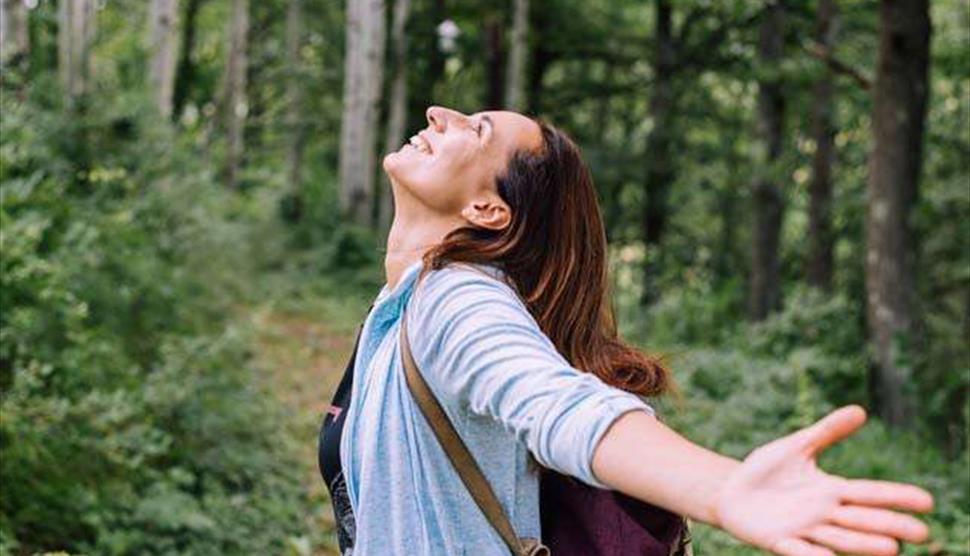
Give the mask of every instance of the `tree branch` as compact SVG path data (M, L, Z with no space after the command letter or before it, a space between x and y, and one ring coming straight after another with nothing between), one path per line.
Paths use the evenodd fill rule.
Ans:
M812 56L824 62L833 72L845 75L853 79L859 87L867 91L871 89L872 82L869 77L835 57L830 48L816 42L812 41L804 44L803 49Z

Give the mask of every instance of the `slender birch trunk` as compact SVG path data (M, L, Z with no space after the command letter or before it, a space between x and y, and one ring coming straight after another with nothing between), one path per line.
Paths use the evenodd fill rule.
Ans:
M370 226L373 221L376 144L376 128L378 117L378 103L381 93L385 39L385 4L383 0L348 0L344 85L339 171L341 208L344 214L357 224Z
M9 61L24 57L29 54L29 37L27 23L27 12L22 0L0 0L0 66L6 65Z
M508 110L521 111L526 106L525 91L525 66L528 49L529 11L529 0L515 0L514 5L513 25L511 35L511 42L507 69L505 99L505 106Z
M391 86L389 112L386 132L384 153L389 153L397 150L403 143L406 125L408 92L407 87L407 68L406 64L407 46L406 24L410 9L410 0L395 0L391 33L391 42L393 66L393 74ZM389 181L386 175L382 174L382 185L379 197L379 229L383 232L389 230L393 214L393 198Z
M74 100L86 92L90 75L90 49L95 27L94 0L60 0L58 7L58 70L60 79L68 105L73 105Z
M248 59L247 58L249 15L248 0L233 0L230 27L230 47L226 70L225 109L227 136L226 179L227 186L232 189L238 188L240 169L242 164L244 145L244 127L248 109L246 96Z
M304 13L303 8L304 0L289 0L287 8L286 25L286 46L288 71L287 82L287 125L289 138L287 149L287 173L290 185L291 196L295 203L297 220L301 216L303 204L302 174L304 149L306 141L307 127L304 116L301 50L303 43L303 23Z
M150 8L150 46L151 58L149 74L149 81L156 106L160 114L167 118L171 116L175 76L175 69L177 38L176 22L178 5L177 0L152 0Z

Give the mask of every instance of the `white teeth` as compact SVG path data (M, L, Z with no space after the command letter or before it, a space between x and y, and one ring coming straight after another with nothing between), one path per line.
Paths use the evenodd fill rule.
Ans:
M413 135L408 142L418 150L429 155L431 151L429 147L424 140L417 135Z

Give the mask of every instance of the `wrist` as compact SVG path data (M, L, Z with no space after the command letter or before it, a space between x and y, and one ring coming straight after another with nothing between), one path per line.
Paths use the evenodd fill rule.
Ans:
M723 529L724 518L723 513L730 505L728 500L725 499L728 491L727 487L732 477L740 465L740 462L729 458L723 458L721 469L715 474L716 478L713 485L712 493L704 509L704 515L700 517L701 520L716 528Z

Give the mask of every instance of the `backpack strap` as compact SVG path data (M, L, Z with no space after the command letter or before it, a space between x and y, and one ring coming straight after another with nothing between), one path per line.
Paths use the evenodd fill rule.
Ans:
M479 466L449 419L422 375L413 357L408 340L406 312L402 312L400 320L400 347L405 370L406 382L422 413L432 429L439 443L473 499L494 529L506 544L513 556L550 556L550 551L538 539L518 538L505 511Z

